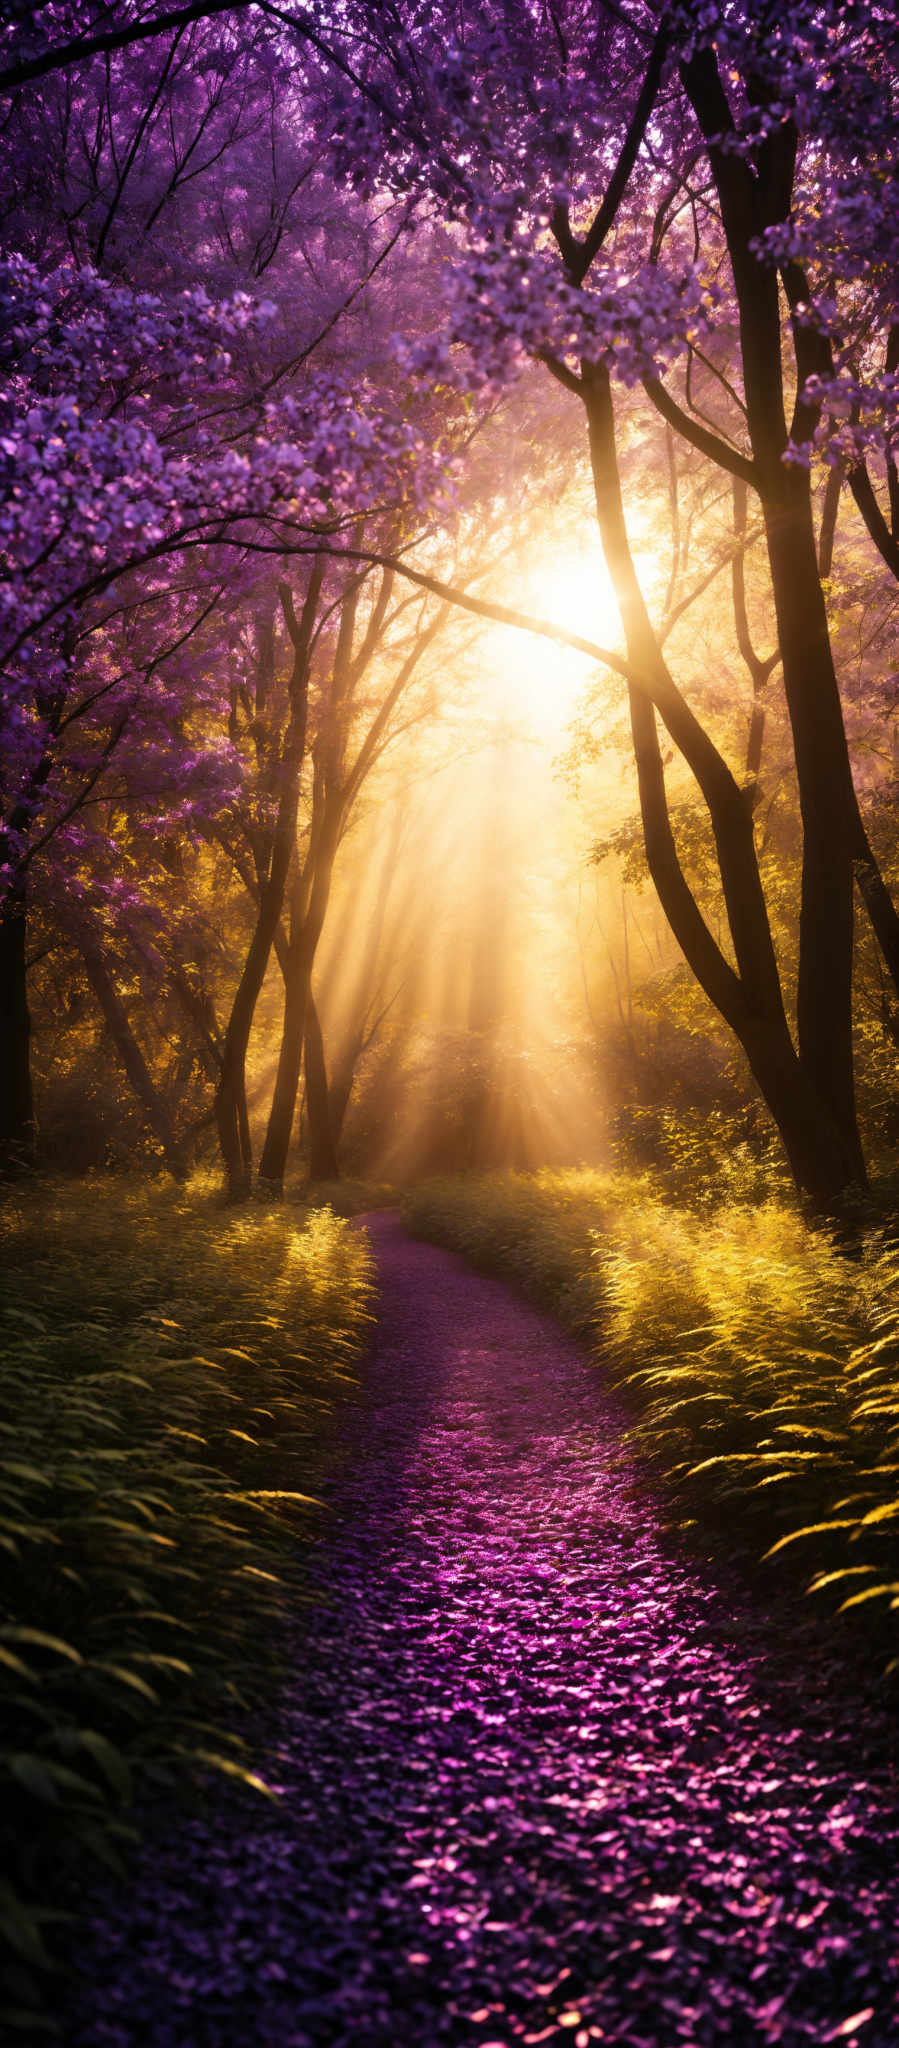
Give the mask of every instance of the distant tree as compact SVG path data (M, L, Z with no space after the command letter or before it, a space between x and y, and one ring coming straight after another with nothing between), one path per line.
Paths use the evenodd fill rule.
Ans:
M881 567L899 568L896 77L899 35L893 9L832 0L741 6L737 0L517 7L485 0L423 10L405 0L160 9L117 0L98 17L85 0L14 12L0 58L0 210L10 247L2 532L11 565L0 623L6 630L4 1075L0 1141L9 1155L30 1142L25 932L29 893L134 736L156 717L145 675L164 676L179 633L196 633L206 599L232 625L278 617L275 586L291 556L305 555L351 617L353 581L374 565L490 617L514 612L433 574L449 420L457 453L528 362L539 364L578 411L602 541L618 598L627 652L605 651L627 689L647 862L664 912L695 977L737 1039L776 1121L798 1184L821 1209L839 1209L866 1177L856 1115L852 1041L853 891L857 880L888 975L899 990L899 920L861 813L828 609L840 488L851 490ZM189 744L245 783L260 847L249 863L253 926L221 1046L220 1125L232 1185L247 1185L249 1135L243 1078L249 1027L273 947L283 957L289 1006L265 1176L280 1182L309 1000L309 960L352 752L316 728L317 815L284 932L280 913L294 868L309 676L303 681L303 608L311 583L290 581L298 640L281 601L280 769L264 793L252 733L226 745L228 688ZM737 753L668 654L670 618L653 617L635 565L631 440L637 420L653 417L732 493L734 638L753 696L749 744ZM795 908L796 1010L757 835L760 747L767 706L783 688L803 850ZM717 917L691 882L675 770L692 776L713 846ZM755 523L763 530L772 619L760 654L752 637L739 564ZM358 650L352 620L327 672L337 712ZM126 642L137 614L161 630L141 635L142 669ZM413 232L420 275L393 257ZM540 436L515 453L539 478ZM312 1098L328 1105L314 1044Z
M694 7L507 10L476 0L462 12L349 9L325 25L343 81L342 164L350 179L390 181L463 224L442 339L417 355L422 375L468 375L493 388L526 356L538 358L583 407L603 545L621 606L647 858L660 899L694 974L736 1035L778 1124L797 1182L821 1207L835 1207L866 1177L855 1113L852 1056L853 875L857 870L889 967L899 964L897 917L863 830L852 777L817 555L807 449L824 436L836 396L822 384L840 334L842 286L859 337L849 407L890 442L896 385L892 370L871 381L859 359L874 329L895 326L895 21L840 0L782 8ZM642 386L677 434L759 499L804 831L795 1038L790 1030L753 835L752 801L665 662L636 573L622 487L614 389ZM659 724L694 776L711 822L730 943L722 950L689 887L677 849L666 794ZM821 271L810 285L793 244L806 233ZM835 308L826 291L826 268L839 279ZM686 366L680 394L669 383L676 364ZM853 202L854 166L869 164ZM462 345L472 369L457 369Z
M302 662L294 660L294 711L277 704L277 746L241 748L232 731L237 676L231 672L242 607L272 613L279 562L309 536L332 536L372 506L427 517L443 473L437 432L418 433L379 375L377 327L337 357L330 339L397 239L363 204L347 205L321 184L288 72L263 37L192 19L161 32L149 49L70 64L13 97L0 139L0 211L13 249L3 268L0 347L8 379L2 416L0 647L4 668L0 930L4 992L0 1004L0 1150L9 1163L30 1156L34 1142L26 978L28 905L43 901L77 922L77 891L86 891L80 929L97 933L89 870L104 860L89 823L113 789L175 833L197 837L245 797L261 832L256 873L265 903L218 1050L220 1130L236 1175L246 1042L291 859L305 735ZM102 906L110 1001L116 996L112 894ZM122 890L121 916L138 914L134 868ZM182 976L181 992L197 1023L196 1001Z

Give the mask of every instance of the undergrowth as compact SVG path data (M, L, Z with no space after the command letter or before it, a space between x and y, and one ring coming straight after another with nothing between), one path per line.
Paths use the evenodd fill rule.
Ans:
M300 1539L312 1533L336 1400L362 1346L371 1316L372 1272L366 1240L326 1209L301 1216L279 1207L224 1212L202 1184L184 1190L110 1181L32 1188L8 1198L0 1213L3 1354L0 1377L0 1686L4 1697L0 1757L0 2006L8 2030L47 2028L60 1892L90 1860L118 1871L131 1834L127 1812L135 1789L146 1798L213 1769L265 1790L238 1730L274 1680L279 1620L302 1591Z
M791 1571L830 1613L845 1618L842 1640L847 1656L864 1643L888 1671L899 1666L899 1248L884 1232L870 1232L851 1257L823 1230L810 1228L790 1203L772 1200L754 1208L726 1203L713 1213L672 1207L653 1196L648 1181L597 1174L544 1172L533 1176L506 1174L425 1183L406 1200L409 1228L518 1283L528 1295L588 1341L631 1407L634 1441L661 1474L681 1519ZM863 1635L848 1619L869 1623Z
M393 1184L346 1177L336 1181L306 1183L300 1188L298 1198L305 1206L312 1208L329 1207L337 1216L349 1218L372 1211L399 1207L400 1193Z

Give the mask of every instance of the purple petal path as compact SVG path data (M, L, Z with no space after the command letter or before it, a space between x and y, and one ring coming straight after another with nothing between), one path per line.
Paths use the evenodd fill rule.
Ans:
M134 1892L96 1912L70 2042L166 2048L397 2048L607 2043L616 2048L835 2042L890 2048L899 2043L899 1823L889 1792L804 1662L794 1683L764 1666L764 1616L675 1549L621 1443L621 1416L570 1342L547 1320L443 1252L407 1240L393 1217L369 1218L382 1272L382 1313L364 1395L347 1413L347 1450L317 1562L325 1598L298 1638L296 1684L279 1715L277 1771L286 1793L279 1810L224 1806L150 1841Z

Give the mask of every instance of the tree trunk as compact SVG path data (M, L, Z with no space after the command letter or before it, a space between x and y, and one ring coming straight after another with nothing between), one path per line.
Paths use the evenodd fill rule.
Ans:
M363 1049L363 1039L358 1033L343 1048L328 1085L328 1112L332 1144L339 1161L339 1150L346 1115L352 1093L357 1065Z
M753 838L751 803L684 701L664 663L639 586L627 536L618 468L610 385L607 371L586 367L583 384L600 535L622 616L630 661L645 684L630 684L631 718L647 863L664 911L694 975L739 1040L779 1130L797 1183L821 1211L839 1211L848 1189L863 1178L860 1147L845 1130L818 1084L818 1067L807 1048L797 1056L788 1027ZM737 965L736 972L723 955L707 925L680 866L670 822L657 723L657 711L696 779L706 803L715 840L722 889Z
M784 472L784 502L780 505L763 504L786 695L792 730L803 830L797 1019L799 1053L815 1087L840 1132L856 1179L863 1186L866 1176L856 1116L852 1039L853 871L856 807L844 725L817 564L808 478L801 472Z
M7 898L0 916L0 1174L14 1176L33 1167L36 1147L36 1130L30 1062L31 1023L27 997L26 939L27 917L23 892Z
M388 905L396 876L398 859L407 813L398 803L393 810L390 832L384 840L373 907L369 917L362 951L348 1008L351 1021L335 1056L328 1086L328 1103L332 1144L338 1159L342 1132L360 1058L367 1051L395 998L390 998L370 1022L376 998L377 966L382 947Z
M89 980L121 1064L150 1129L160 1146L166 1166L175 1179L180 1180L186 1175L183 1151L176 1138L171 1118L133 1031L126 1009L104 960L100 945L92 934L82 931L79 937L79 947Z
M221 1072L222 1056L221 1038L212 998L202 979L201 961L196 957L185 965L179 964L171 969L169 978L172 989L183 1011L196 1034L197 1053L208 1078L218 1081ZM196 971L192 974L188 971L189 967Z
M281 914L291 858L295 848L301 771L305 752L308 702L309 661L315 619L325 565L319 555L314 561L300 620L296 621L288 592L282 589L282 601L294 644L294 664L289 686L290 712L288 729L278 768L280 792L267 870L262 876L256 923L224 1036L221 1074L215 1098L215 1114L230 1200L244 1199L252 1189L252 1153L246 1094L246 1059L253 1020Z
M321 827L309 852L314 864L307 892L301 884L296 896L285 970L285 1011L277 1074L258 1176L266 1191L276 1196L283 1191L302 1063L303 1041L310 1001L310 985L315 956L329 900L334 864L344 813L343 792L338 790L325 796Z
M233 1028L230 1022L226 1034L220 1076L215 1096L215 1118L226 1179L226 1191L229 1201L242 1201L250 1194L252 1182L252 1149L246 1095L246 1056L255 998L246 1030Z
M339 1166L331 1123L329 1093L322 1035L318 1011L310 987L307 997L305 1029L305 1063L306 1107L310 1140L309 1179L314 1182L328 1182L339 1180Z
M705 138L721 211L739 312L742 372L755 485L762 507L803 826L803 858L799 927L797 1022L799 1059L834 1128L853 1181L864 1185L866 1176L856 1117L852 1045L853 871L856 808L848 749L818 563L809 475L783 460L789 439L784 396L779 280L774 267L756 255L756 240L768 227L789 217L797 141L790 123L782 122L759 148L755 168L725 142L734 124L713 51L701 50L683 70L684 81ZM806 358L816 341L797 321L794 336L799 382L818 363ZM801 439L806 425L800 398L794 425Z
M854 873L870 922L895 989L899 994L899 917L889 889L884 881L869 841L860 810L856 801L853 824Z
M307 961L302 923L296 936L292 933L284 968L285 993L281 1043L274 1089L259 1168L259 1183L272 1195L281 1195L289 1151L299 1086L311 972L311 960Z

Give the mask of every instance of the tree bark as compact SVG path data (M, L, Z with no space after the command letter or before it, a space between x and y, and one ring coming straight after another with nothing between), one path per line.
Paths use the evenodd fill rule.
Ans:
M609 378L606 370L586 365L583 385L599 526L604 552L617 596L634 676L646 676L645 688L635 679L630 684L631 718L647 863L664 911L694 975L739 1040L779 1130L797 1183L821 1211L839 1211L848 1189L862 1178L860 1151L849 1140L817 1084L815 1063L794 1048L788 1026L754 843L750 801L686 705L664 663L636 575L624 518ZM722 889L737 966L732 968L710 931L681 868L671 828L657 725L657 706L670 735L693 772L706 803L715 840Z
M685 85L705 137L723 221L738 306L744 391L753 462L753 482L761 500L803 827L797 1008L798 1049L801 1063L835 1130L852 1180L864 1185L865 1171L856 1115L852 1047L853 881L856 807L848 749L816 551L810 478L802 468L783 461L789 437L785 410L777 272L755 254L755 237L789 215L797 142L790 123L782 123L759 147L755 167L720 141L734 125L713 52L700 51L683 70ZM804 357L815 342L798 323L793 331L800 384L813 364ZM801 434L807 424L800 395L794 426Z
M348 721L352 711L355 687L381 641L393 571L389 565L358 650L353 652L360 579L350 585L343 600L329 698L325 710L323 734L317 752L312 828L306 864L295 898L295 912L285 968L285 1021L271 1113L260 1165L260 1180L271 1194L281 1193L288 1155L302 1060L302 1039L314 959L327 908L337 848L358 792L385 742L391 717L420 661L441 628L449 608L445 603L427 626L422 626L379 706L349 770L345 762Z
M369 920L349 1007L350 1023L334 1059L328 1089L328 1103L332 1142L338 1158L343 1127L353 1088L358 1061L371 1045L396 996L389 997L371 1017L378 998L376 993L378 960L382 949L388 904L395 880L399 851L406 822L405 810L398 804L394 809L390 831L383 846L373 908Z
M325 917L344 810L342 791L323 795L323 813L308 854L313 866L305 888L301 877L295 893L289 943L284 969L285 1009L276 1080L259 1169L260 1181L271 1195L282 1193L295 1114L314 960Z
M166 1166L175 1179L180 1180L186 1175L183 1148L178 1143L169 1111L159 1091L133 1030L124 1004L103 956L101 946L94 934L84 929L79 933L78 944L89 980L120 1062L150 1130L160 1146Z
M27 915L24 890L8 896L0 913L0 1174L13 1177L33 1167L36 1150L36 1126L30 1062L31 1024L27 993L26 943Z
M290 713L287 733L279 765L280 790L267 870L262 877L255 926L224 1036L221 1074L215 1098L215 1112L229 1198L239 1200L250 1194L252 1179L252 1152L246 1093L246 1058L252 1024L282 910L290 861L295 848L300 776L305 752L310 651L324 568L320 555L314 562L300 620L295 622L291 604L281 593L294 643L294 661L290 684Z
M330 1100L323 1041L318 1010L310 987L307 994L304 1040L305 1059L306 1108L310 1141L309 1176L311 1182L328 1182L339 1180L339 1166L330 1112Z
M856 1179L864 1185L865 1171L856 1117L852 1042L853 876L856 807L838 687L831 654L823 596L818 578L808 481L801 473L787 474L782 506L763 505L788 709L792 728L803 832L797 1007L798 1048L814 1085L843 1136Z

